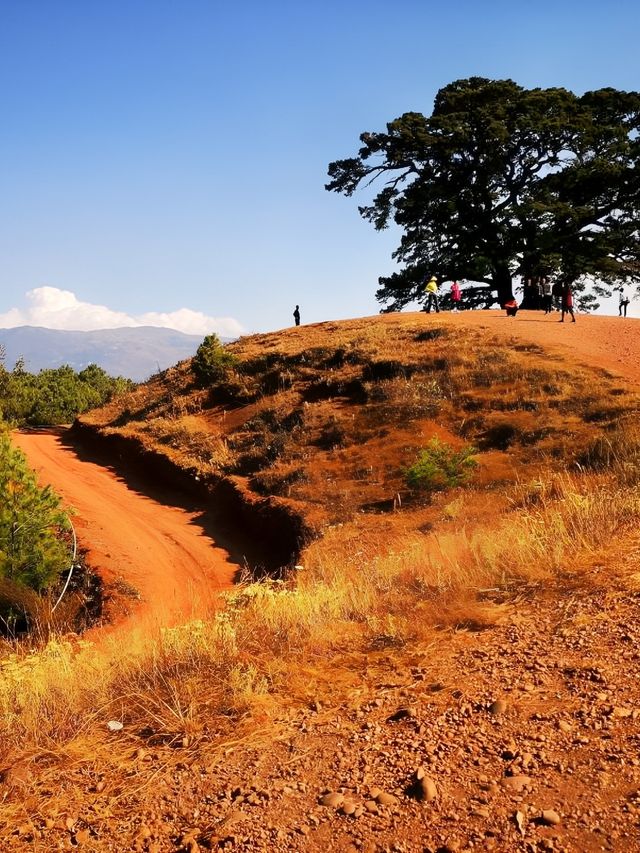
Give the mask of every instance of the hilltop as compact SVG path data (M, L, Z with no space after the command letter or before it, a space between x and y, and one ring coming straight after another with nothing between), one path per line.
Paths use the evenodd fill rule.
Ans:
M560 354L523 337L496 312L475 312L465 315L398 314L313 325L243 338L227 347L238 362L223 380L203 386L195 381L189 361L182 362L106 406L80 417L75 428L80 440L109 445L132 463L143 458L145 466L168 482L228 502L233 498L233 517L243 505L241 539L247 526L262 547L262 559L269 568L296 562L301 547L335 525L353 523L360 537L366 530L404 537L411 528L424 535L438 518L442 535L442 511L452 501L450 492L432 493L429 501L407 489L406 471L432 438L452 448L476 447L479 469L464 502L464 524L494 523L511 499L509 489L536 478L541 470L574 471L597 463L603 437L633 421L637 403L614 373L565 361ZM450 509L449 528L457 529L456 509ZM593 330L585 338L594 345ZM258 509L269 521L255 516Z
M89 641L60 641L36 655L9 657L0 698L0 736L7 755L2 784L5 836L12 849L195 851L211 849L287 851L622 851L638 847L640 660L636 647L640 441L635 356L640 347L640 331L613 318L584 318L568 329L525 313L509 324L494 311L464 315L401 314L326 323L244 338L228 346L235 362L218 381L202 386L185 360L101 409L82 415L69 436L83 458L102 458L121 479L144 491L144 479L191 495L231 551L245 555L245 575L210 616L141 636L132 617L107 638L94 631ZM474 458L467 482L442 465L429 490L408 475L433 440L457 459ZM109 718L124 723L118 732L106 729Z

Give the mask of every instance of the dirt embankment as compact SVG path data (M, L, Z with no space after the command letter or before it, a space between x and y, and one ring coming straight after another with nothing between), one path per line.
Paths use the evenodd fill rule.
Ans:
M78 420L64 438L79 456L108 466L115 472L148 493L157 493L158 501L175 500L177 496L192 502L202 509L203 518L213 538L231 552L239 563L256 574L274 572L294 563L304 545L314 534L297 512L283 499L258 497L247 490L238 478L208 476L180 467L165 456L146 448L134 437L105 433L92 425Z

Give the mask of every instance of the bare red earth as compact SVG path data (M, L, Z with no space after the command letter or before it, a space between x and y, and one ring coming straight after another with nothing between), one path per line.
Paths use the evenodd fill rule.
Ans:
M173 505L170 495L161 503L132 489L113 472L95 463L81 460L71 448L63 443L61 434L53 432L25 432L15 434L13 440L23 451L43 484L51 484L62 497L66 505L75 510L73 521L81 547L87 551L87 562L111 589L129 589L140 597L117 595L119 612L108 614L114 617L122 616L122 603L128 601L138 617L147 616L161 624L170 624L185 617L202 615L212 608L220 590L230 585L237 568L225 550L215 544L198 522L198 514Z

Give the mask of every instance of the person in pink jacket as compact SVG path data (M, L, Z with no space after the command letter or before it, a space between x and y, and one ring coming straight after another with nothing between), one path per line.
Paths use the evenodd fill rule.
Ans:
M565 313L569 313L572 318L572 322L576 323L573 307L573 296L571 288L569 284L564 284L562 292L561 319L559 322L564 322Z
M453 305L452 310L457 312L460 306L461 298L461 290L459 285L455 280L451 285L451 294Z

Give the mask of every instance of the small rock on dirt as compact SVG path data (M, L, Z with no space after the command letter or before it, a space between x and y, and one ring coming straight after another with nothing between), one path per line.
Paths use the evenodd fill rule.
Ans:
M507 790L511 792L519 793L531 785L531 780L529 776L523 775L506 776L500 780L500 785Z
M378 793L376 798L377 802L382 805L393 805L397 802L397 798L392 794L382 791Z
M547 825L556 825L561 822L561 818L559 814L555 810L551 809L547 809L542 811L542 821Z
M337 809L341 807L344 803L344 796L337 792L331 792L326 794L320 798L320 804L328 807Z
M417 794L419 799L424 802L431 802L437 798L438 792L435 781L429 777L425 776L417 781L416 786Z

